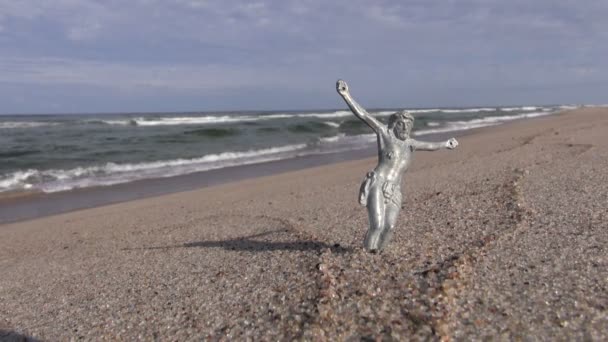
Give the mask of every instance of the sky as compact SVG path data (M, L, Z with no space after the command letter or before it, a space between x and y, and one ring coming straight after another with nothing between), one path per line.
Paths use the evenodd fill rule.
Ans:
M602 0L376 0L287 0L265 1L199 0L0 0L0 114L45 113L203 111L343 108L344 104L335 92L335 81L340 77L348 82L353 96L366 108L397 108L537 104L608 104L608 1Z

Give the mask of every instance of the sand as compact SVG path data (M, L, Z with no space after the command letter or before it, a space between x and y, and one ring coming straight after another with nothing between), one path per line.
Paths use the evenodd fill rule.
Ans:
M608 108L587 108L558 115L485 128L461 138L457 151L417 152L412 167L404 179L404 206L390 247L381 254L370 254L360 248L367 225L366 211L356 203L359 184L366 172L375 166L375 159L357 160L64 214L0 226L0 339L85 340L246 340L337 340L410 339L451 340L489 339L608 340Z

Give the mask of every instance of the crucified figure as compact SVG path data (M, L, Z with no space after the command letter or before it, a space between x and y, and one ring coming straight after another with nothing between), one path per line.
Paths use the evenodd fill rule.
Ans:
M457 140L452 138L444 142L423 142L410 138L410 134L414 121L414 117L406 111L396 112L389 117L388 125L385 125L372 116L351 97L347 84L342 80L338 80L336 86L338 92L355 115L369 126L377 134L378 152L378 163L374 170L368 173L361 186L359 197L360 204L367 207L369 219L369 228L365 237L364 244L365 248L371 251L378 251L384 248L390 241L401 206L402 198L400 187L403 173L409 168L414 150L436 151L442 148L453 149L458 146Z

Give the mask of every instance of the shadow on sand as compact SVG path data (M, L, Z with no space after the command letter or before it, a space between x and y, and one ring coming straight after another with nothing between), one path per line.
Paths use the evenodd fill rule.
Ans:
M157 246L137 248L125 248L122 250L147 250L164 249L187 248L220 248L235 251L269 252L281 250L286 251L320 251L325 249L329 249L334 253L343 253L352 252L352 248L348 247L343 247L338 244L331 245L321 242L309 240L303 240L284 242L274 242L254 239L277 233L286 233L286 230L276 230L248 236L216 241L199 241L186 243L178 245L166 246Z
M17 332L0 329L0 341L7 342L38 342L41 341L35 338L18 333Z

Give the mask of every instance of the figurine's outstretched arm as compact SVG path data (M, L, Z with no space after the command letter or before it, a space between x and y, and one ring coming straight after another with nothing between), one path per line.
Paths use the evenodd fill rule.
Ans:
M371 128L377 133L381 131L385 126L379 121L373 117L362 107L354 100L350 94L348 86L344 80L338 80L336 84L336 88L338 93L340 94L351 110L356 116L367 124Z
M454 137L444 142L425 142L414 140L412 141L412 145L416 150L431 151L435 151L443 148L452 149L456 148L458 146L458 142Z

